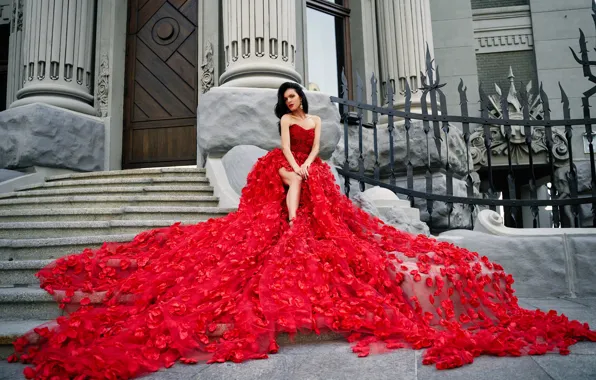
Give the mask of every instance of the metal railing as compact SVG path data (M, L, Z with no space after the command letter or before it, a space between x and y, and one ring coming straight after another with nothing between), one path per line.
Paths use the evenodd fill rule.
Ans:
M552 206L552 226L561 227L565 209L570 210L572 222L564 226L582 227L581 204L592 204L592 224L596 227L596 170L594 154L593 129L596 119L591 117L589 100L596 92L596 77L592 72L592 67L596 65L596 61L590 61L584 32L580 30L580 57L572 50L575 60L582 65L584 76L595 85L582 96L583 118L571 118L569 99L560 84L563 119L552 119L549 99L541 84L539 93L532 97L524 87L518 93L520 113L517 118L510 118L508 93L502 91L498 100L500 104L495 104L495 98L488 97L480 85L479 90L481 113L480 117L469 116L467 90L462 79L458 87L461 116L448 115L446 96L443 91L438 68L434 69L430 53L427 48L426 61L426 76L422 74L422 92L419 106L421 113L410 112L413 106L411 89L406 80L404 94L405 102L402 110L394 108L394 92L390 81L386 82L385 102L378 104L378 81L373 73L371 80L371 104L363 100L364 84L357 74L356 100L348 99L347 77L342 72L342 97L331 97L331 101L340 105L343 123L344 163L337 171L344 177L344 193L350 195L350 179L358 181L360 190L364 191L366 184L387 188L395 193L407 196L413 207L415 198L425 200L430 220L426 221L433 230L433 210L436 202L443 202L447 205L448 223L447 229L451 228L451 216L454 204L467 205L471 211L469 224L463 228L473 228L474 212L479 207L488 207L494 210L502 205L517 227L521 226L518 220L521 208L530 207L533 227L539 227L539 207ZM471 126L476 125L483 140L486 158L483 170L488 189L485 198L475 195L472 174L474 170L468 159L464 178L467 189L467 196L455 196L453 190L454 172L449 160L449 134L453 132L451 123L460 123L466 148L466 156L470 157L472 131ZM578 194L578 175L573 153L572 139L579 126L585 131L591 172L591 194ZM410 135L417 124L421 124L426 140L425 191L414 190L414 166L411 159L412 143ZM563 128L569 151L564 163L569 168L566 177L569 190L566 198L560 197L555 176L555 161L560 160L555 149L554 133L558 139L563 137ZM405 187L395 184L398 174L395 168L395 132L397 127L405 129ZM380 172L378 135L383 115L388 119L382 123L388 134L389 172L382 182ZM493 128L501 128L504 141L502 153L507 155L507 165L495 168L493 161ZM537 166L548 171L551 185L549 199L538 199L536 171ZM513 127L526 140L521 143L527 155L527 163L514 163L512 149ZM363 154L363 133L373 133L374 163L371 168L365 168L365 158ZM541 129L541 136L545 147L546 159L544 163L537 165L532 144L537 129ZM523 166L528 176L530 199L517 199L518 187L521 183L521 178L516 177L516 169ZM507 199L498 199L498 192L493 179L495 169L507 170L506 187ZM350 165L349 132L354 127L358 127L357 169ZM433 175L439 169L445 176L445 194L433 193ZM431 153L441 155L443 142L446 149L446 156L441 168L431 159ZM543 108L540 117L531 117L530 112L537 104ZM370 122L365 122L364 112L371 113ZM594 21L596 26L596 7ZM396 118L402 119L396 124Z

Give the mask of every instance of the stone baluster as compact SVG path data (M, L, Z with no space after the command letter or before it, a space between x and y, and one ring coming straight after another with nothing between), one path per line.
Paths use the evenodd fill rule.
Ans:
M223 0L223 31L225 51L225 72L220 76L221 87L251 87L276 88L285 81L292 81L301 82L302 78L295 69L296 33L296 1L290 0Z
M394 105L399 108L403 107L405 99L404 94L407 81L413 93L412 102L414 107L420 100L421 72L426 73L426 50L428 45L432 56L434 56L429 0L376 0L381 73L382 85L386 88L387 82L391 82L396 93Z
M22 50L23 54L23 87L16 93L17 100L10 105L15 107L36 102L41 102L84 113L95 115L96 111L93 106L93 58L95 42L95 0L24 0L24 33Z

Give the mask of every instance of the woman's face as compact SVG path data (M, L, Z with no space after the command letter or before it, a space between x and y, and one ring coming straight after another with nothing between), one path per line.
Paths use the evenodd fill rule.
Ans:
M286 105L289 109L292 112L298 109L301 103L301 99L300 97L295 90L290 88L291 89L286 90L284 94L284 100Z

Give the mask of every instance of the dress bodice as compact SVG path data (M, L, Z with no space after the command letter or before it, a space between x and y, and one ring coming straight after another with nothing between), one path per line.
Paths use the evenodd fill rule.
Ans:
M311 152L314 139L314 128L310 129L305 129L297 124L292 124L290 127L290 140L291 150L294 152L299 152L308 154Z

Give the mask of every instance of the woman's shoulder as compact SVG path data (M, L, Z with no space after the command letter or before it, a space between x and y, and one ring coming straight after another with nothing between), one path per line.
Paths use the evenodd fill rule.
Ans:
M316 115L308 115L308 118L311 118L314 122L315 120L315 123L321 124L321 120L320 116Z

